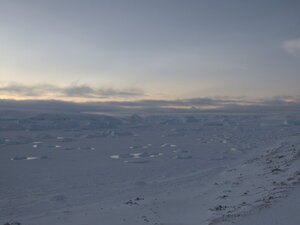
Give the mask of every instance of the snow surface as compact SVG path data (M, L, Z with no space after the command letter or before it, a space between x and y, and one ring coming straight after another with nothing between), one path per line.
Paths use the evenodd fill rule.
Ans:
M255 224L274 225L278 224L295 225L300 224L298 212L299 207L300 157L300 113L209 113L168 115L126 116L122 117L73 113L44 113L40 112L23 114L10 112L0 118L0 224L45 225L63 224L68 225L102 224L109 225L140 225L144 224L159 225L192 225L237 224L246 225Z

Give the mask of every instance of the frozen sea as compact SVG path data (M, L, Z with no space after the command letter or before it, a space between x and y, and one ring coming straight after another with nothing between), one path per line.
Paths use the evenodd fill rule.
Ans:
M278 210L278 205L282 204L294 208L300 206L293 196L299 196L300 166L300 112L218 113L199 113L140 115L101 115L86 113L54 112L2 111L0 119L0 225L53 225L57 224L70 225L102 224L107 225L184 225L249 224L254 220L257 225L260 219L267 225L268 213ZM299 224L299 217L287 216L293 210L287 210L282 213L290 219L286 224Z

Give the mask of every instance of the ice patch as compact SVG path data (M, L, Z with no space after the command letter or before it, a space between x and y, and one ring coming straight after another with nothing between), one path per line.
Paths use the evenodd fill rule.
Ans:
M176 159L190 159L194 158L190 155L177 155L172 158Z
M163 155L163 153L159 153L157 154L151 154L150 156L151 158L158 157Z
M165 143L161 145L162 148L166 147L170 144L167 143Z
M27 157L26 160L33 160L40 159L38 157Z
M138 145L133 145L135 146L131 146L128 148L133 149L142 148L144 146Z
M141 164L148 163L149 161L150 160L141 159L139 160L128 160L124 161L124 163L128 163Z
M124 158L122 159L129 158L135 159L148 158L153 158L158 157L163 155L163 153L156 153L142 152L139 152L135 153L123 154L115 155L111 155L110 158L115 159L119 159Z
M130 155L134 158L141 158L142 153L133 153L131 154Z
M174 144L164 143L165 144L161 144L162 149L163 148L168 147L174 148L178 146Z
M237 149L233 147L230 149L230 151L235 152L237 151Z
M36 156L22 157L17 156L10 159L13 161L20 160L33 160L44 159L48 159L48 157L47 156L35 157Z

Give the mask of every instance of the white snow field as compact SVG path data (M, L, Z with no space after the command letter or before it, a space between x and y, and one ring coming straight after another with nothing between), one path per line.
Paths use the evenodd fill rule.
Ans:
M300 225L299 209L300 153L300 112L252 113L206 113L158 115L111 116L88 114L59 112L55 113L3 111L0 118L0 225L89 225L93 224L106 225L201 225L230 224L251 225L255 224L274 225Z

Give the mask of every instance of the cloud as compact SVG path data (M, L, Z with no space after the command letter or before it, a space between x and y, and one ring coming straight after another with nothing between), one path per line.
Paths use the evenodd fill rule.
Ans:
M0 87L0 94L15 97L49 97L49 96L59 98L63 97L72 98L102 99L113 98L119 97L124 98L128 98L140 96L144 96L144 94L141 90L135 89L124 89L120 90L109 88L96 88L86 85L73 85L62 87L57 86L48 84L30 85L18 84L15 83Z
M5 94L19 96L30 97L34 97L43 95L43 94L52 92L55 93L60 90L59 89L59 88L53 85L44 84L40 85L26 86L27 85L17 84L11 84L9 85L0 87L0 94Z
M255 112L263 110L267 111L279 110L300 109L300 96L280 96L267 99L255 99L251 100L247 99L222 97L216 98L194 98L190 99L168 100L146 100L134 101L112 102L99 103L99 106L114 107L114 109L123 109L129 110L131 109L142 113L161 112L191 112L204 111L235 112Z
M300 96L279 96L267 99L255 99L222 97L208 98L174 99L176 100L136 100L146 96L141 90L135 89L96 88L88 85L82 85L74 84L63 87L49 84L29 85L10 83L12 84L0 86L0 96L10 96L11 99L21 97L24 99L35 99L31 101L24 101L21 105L16 101L12 101L14 104L31 109L33 106L37 108L41 107L58 110L74 110L90 112L117 112L144 113L191 112L197 112L198 110L221 111L231 112L236 111L249 112L247 111L255 112L261 110L287 110L293 108L300 109ZM50 101L45 99L60 99L65 101ZM73 103L79 99L84 103ZM9 103L4 101L0 105L3 104ZM38 101L36 99L43 99Z
M51 111L72 112L84 112L106 114L116 115L125 114L140 114L142 115L157 114L164 113L162 114L210 112L233 113L253 113L264 112L273 113L278 111L283 112L289 112L292 110L300 111L300 96L279 96L274 98L266 99L249 100L243 99L231 99L227 97L221 98L202 98L171 100L154 100L124 101L117 101L89 102L79 103L62 101L46 100L24 100L20 101L14 100L0 100L0 110L11 109L24 109L33 111L40 110L51 112Z
M284 106L296 104L299 105L300 103L300 97L299 95L297 96L277 96L270 99L261 100L261 102L265 105L280 106Z
M95 95L95 91L94 89L90 87L85 85L80 85L82 86L73 86L67 87L61 90L63 94L64 95L70 97L79 97L77 96L85 97L89 97Z
M141 91L136 89L133 89L117 90L110 88L93 88L89 86L85 85L74 85L76 86L71 86L64 88L61 89L61 91L65 97L73 97L94 98L102 98L121 97L129 97L142 96L145 94Z
M296 53L300 52L300 38L298 39L294 39L286 41L283 44L283 46L285 50L292 54L296 54Z

